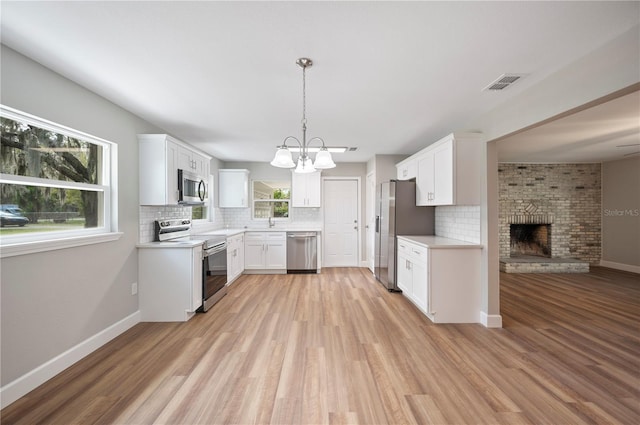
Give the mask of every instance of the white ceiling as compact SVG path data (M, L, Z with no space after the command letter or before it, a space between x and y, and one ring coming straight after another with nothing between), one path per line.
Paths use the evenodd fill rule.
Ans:
M362 162L377 154L410 154L453 131L474 130L464 127L473 119L493 109L600 46L639 24L639 2L168 2L16 2L2 0L1 42L222 160L269 161L286 135L301 137L301 72L294 60L304 56L312 58L315 65L307 71L307 105L308 137L321 136L330 146L356 146L358 151L334 155L336 162ZM528 76L504 92L490 93L481 90L503 73L524 73Z
M577 162L601 162L620 159L640 154L640 92L635 92L590 108L500 140L498 144L499 162L554 162L558 163Z

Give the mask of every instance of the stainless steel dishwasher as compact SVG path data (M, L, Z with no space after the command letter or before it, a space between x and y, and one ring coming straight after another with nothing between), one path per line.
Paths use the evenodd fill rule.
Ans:
M287 232L287 273L317 273L317 232Z

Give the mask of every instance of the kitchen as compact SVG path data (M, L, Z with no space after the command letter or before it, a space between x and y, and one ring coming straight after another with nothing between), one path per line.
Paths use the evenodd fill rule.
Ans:
M131 284L138 281L138 249L142 220L149 222L157 219L157 211L139 206L137 134L171 134L199 148L201 141L189 134L201 122L211 122L210 112L196 111L167 129L158 125L153 113L144 120L126 110L135 106L135 101L123 109L84 87L82 75L61 76L55 65L39 58L40 65L29 58L30 49L19 47L6 31L10 9L3 3L2 104L102 137L118 144L118 191L117 218L119 239L107 242L10 257L2 258L3 387L20 378L39 380L37 373L29 374L46 363L55 365L60 355L86 341L72 358L80 358L100 345L99 341L111 339L138 323L139 297L131 295ZM382 171L386 158L374 156L402 153L405 157L420 151L428 141L435 141L461 128L480 130L491 140L637 83L634 44L629 48L622 30L634 27L620 24L619 36L593 34L575 49L575 55L562 60L564 76L572 76L557 94L546 99L530 95L534 92L551 93L558 90L557 81L541 81L529 91L515 87L512 103L499 106L499 100L490 100L499 109L482 114L476 125L466 125L467 116L443 124L431 134L421 137L415 123L425 120L422 114L385 135L380 127L375 128L387 141L387 148L356 160L354 156L365 149L366 134L344 145L358 147L358 152L333 155L338 167L322 172L325 177L359 179L361 195L359 206L360 240L359 265L367 266L365 227L368 221L365 188L368 173ZM299 137L300 95L299 70L293 61L306 54L319 62L308 73L309 100L309 134L333 141L339 138L323 121L328 118L316 108L337 102L310 91L327 79L321 72L343 72L345 67L322 65L323 61L311 51L300 52L283 56L283 88L276 90L291 96L291 108L277 114L288 122L279 124L271 142L264 142L266 153L260 161L250 158L250 152L233 158L218 159L224 153L211 152L210 174L215 177L220 169L250 169L254 178L273 179L273 174L258 174L258 170L272 170L267 164L273 157L277 145L289 134ZM211 228L243 228L246 216L214 207ZM241 121L245 126L257 125L265 108L240 110L231 101L227 109L236 111L236 117L227 117L225 121ZM483 311L491 316L501 314L491 276L484 281ZM155 98L156 103L170 110L178 103L189 103L187 93L171 93L172 101ZM305 211L295 219L316 225L324 219L315 211ZM252 78L262 70L259 62L243 69L242 79L252 85ZM136 81L142 88L150 80L133 72ZM92 61L116 75L122 75L102 61ZM349 71L358 74L368 66L363 62ZM358 127L367 128L374 121L353 121ZM177 207L165 207L161 213L178 213ZM393 81L381 80L374 87L389 86ZM478 78L487 82L498 75L485 75ZM77 272L69 275L69 264L77 265ZM597 75L586 75L584 69L597 70ZM530 113L522 113L522 104L528 104ZM612 59L612 52L628 52ZM152 82L153 90L165 84ZM372 108L376 106L373 98L368 98ZM366 98L371 91L359 91ZM481 238L488 234L482 226ZM388 104L400 102L393 97ZM55 105L46 99L58 99ZM149 54L163 55L161 50ZM45 287L37 282L50 282ZM107 85L105 91L116 90Z

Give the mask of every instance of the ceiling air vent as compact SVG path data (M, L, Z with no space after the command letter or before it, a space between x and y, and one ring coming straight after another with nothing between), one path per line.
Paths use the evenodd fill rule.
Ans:
M500 91L505 89L512 85L519 80L525 76L524 74L503 74L503 75L483 89L483 91Z

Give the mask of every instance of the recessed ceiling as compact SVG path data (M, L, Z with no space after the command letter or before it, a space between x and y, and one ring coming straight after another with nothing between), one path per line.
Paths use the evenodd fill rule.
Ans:
M302 72L295 62L298 57L310 57L315 63L307 72L307 113L308 137L322 137L329 146L356 146L358 150L334 155L336 162L365 162L375 154L410 154L453 131L466 131L466 124L512 99L576 60L638 25L639 2L143 2L27 2L2 0L1 42L180 138L223 160L270 161L278 144L288 135L300 137ZM481 90L502 74L527 74L506 91L490 92Z
M498 156L500 162L523 162L572 163L601 162L622 159L640 154L640 92L635 92L545 124L519 133L498 141Z

